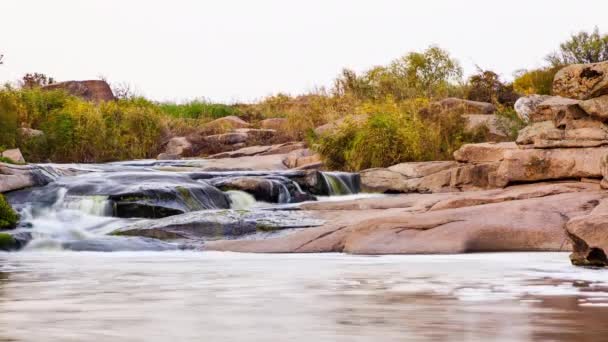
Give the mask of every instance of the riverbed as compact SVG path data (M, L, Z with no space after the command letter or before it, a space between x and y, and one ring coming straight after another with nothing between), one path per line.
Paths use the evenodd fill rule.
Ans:
M107 253L56 251L24 251L17 253L0 253L0 341L335 341L540 341L599 341L608 335L605 319L608 314L608 272L569 266L567 253L509 253L454 255L383 256L354 256L338 254L267 255L188 251Z

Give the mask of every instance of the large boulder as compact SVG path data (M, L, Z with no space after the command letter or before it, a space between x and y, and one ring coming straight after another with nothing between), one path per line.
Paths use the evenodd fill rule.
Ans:
M586 100L608 94L608 62L601 62L590 64L575 64L567 66L557 72L554 79L553 86L553 94L573 99Z
M496 108L493 104L484 102L473 101L457 98L445 98L445 99L431 103L430 107L432 112L454 112L460 114L492 114L496 112Z
M599 97L579 102L580 109L581 107L588 115L599 120L605 121L608 120L608 95L604 95Z
M87 80L85 81L71 81L56 83L42 87L43 90L63 90L74 96L80 97L88 101L98 102L115 100L115 97L110 86L106 81L100 80Z
M587 115L578 105L580 101L556 96L552 96L537 105L536 110L531 113L529 119L530 122L552 121L556 122L556 127L561 127L559 122L565 119L579 119Z
M601 166L602 157L608 153L608 147L599 147L595 148L566 148L544 149L519 149L506 151L497 171L496 178L496 186L505 186L512 183L567 179L594 178L599 179L602 177Z
M30 139L44 136L44 132L43 131L30 128L22 127L23 128L19 128L18 132L21 137L23 138Z
M608 200L604 199L587 215L576 217L569 221L566 227L568 236L573 246L573 252L570 258L573 264L579 266L600 266L598 267L608 266Z
M308 165L320 163L321 161L321 156L313 151L309 149L299 149L291 152L286 155L283 162L286 167L291 169L296 168L301 168Z
M20 164L24 164L25 160L19 148L16 149L11 149L0 152L0 157L3 157L8 159L12 161L13 162Z
M520 119L526 122L530 121L530 116L535 112L538 105L539 104L551 97L552 96L546 95L531 95L529 96L521 97L515 102L514 107L516 112Z

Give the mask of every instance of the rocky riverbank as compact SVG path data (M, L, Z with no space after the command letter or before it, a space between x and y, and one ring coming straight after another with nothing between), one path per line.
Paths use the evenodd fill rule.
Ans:
M225 133L201 137L177 137L170 140L158 160L84 165L24 165L0 164L0 189L21 215L21 225L8 233L15 239L12 248L21 248L31 240L30 245L49 245L78 250L132 250L190 248L206 250L271 253L343 252L357 254L412 254L517 251L573 251L572 262L577 265L606 266L608 246L608 204L608 141L608 63L569 66L555 75L554 96L533 96L522 98L514 105L521 118L529 122L514 142L492 142L465 145L454 153L454 160L397 164L389 167L364 170L357 174L322 172L321 159L300 142L254 145L259 137L274 134L286 123L274 119L255 129L238 118L223 118L211 124L220 127ZM487 104L450 99L433 105L472 111L478 116L491 116L495 109ZM214 144L222 145L217 154L204 159L184 158ZM319 130L319 134L328 134L340 124L334 123ZM80 233L65 233L67 222L74 226Z

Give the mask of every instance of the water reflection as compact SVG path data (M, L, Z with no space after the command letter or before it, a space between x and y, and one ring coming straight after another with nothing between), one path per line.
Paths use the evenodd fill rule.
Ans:
M171 252L159 253L56 253L26 252L1 255L3 277L0 281L0 334L16 341L168 341L256 341L261 340L288 341L490 341L599 341L608 333L604 318L608 313L608 271L580 269L567 265L567 255L559 253L517 254L482 254L458 256L406 256L360 257L340 255L257 255L222 253Z

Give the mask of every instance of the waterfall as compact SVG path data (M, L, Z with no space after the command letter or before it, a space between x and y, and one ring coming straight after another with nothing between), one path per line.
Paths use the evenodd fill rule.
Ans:
M330 196L344 195L357 194L360 190L360 180L359 175L354 173L338 172L320 172L325 182Z
M226 191L226 193L229 196L231 204L231 209L248 209L252 207L257 203L254 197L250 194L246 192L242 191L234 190Z

